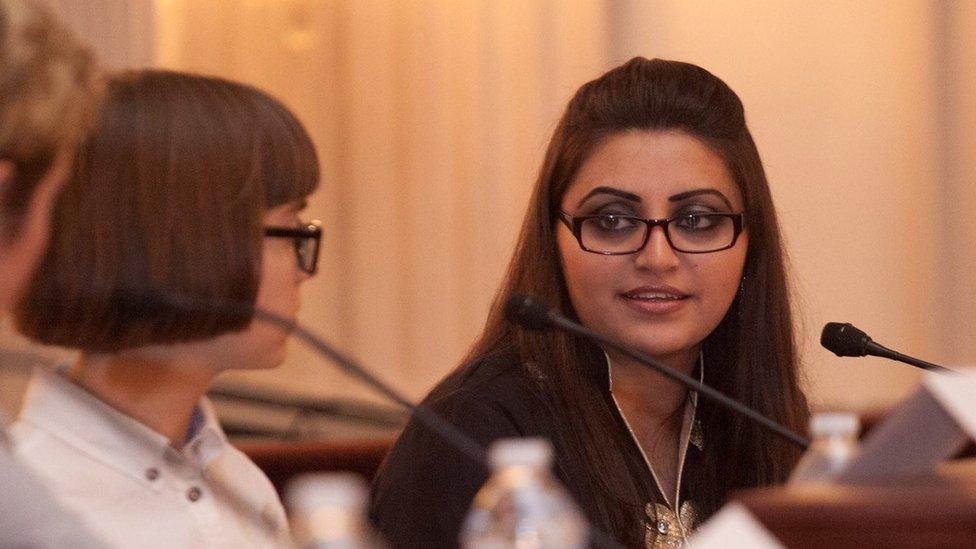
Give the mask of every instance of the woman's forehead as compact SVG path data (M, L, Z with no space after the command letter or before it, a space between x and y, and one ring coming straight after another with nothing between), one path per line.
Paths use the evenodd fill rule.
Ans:
M658 201L700 189L712 189L727 197L736 209L742 206L741 194L722 158L703 141L681 131L633 131L614 135L601 142L583 164L564 193L562 203L564 207L576 206L596 189L609 188L632 194L640 199Z

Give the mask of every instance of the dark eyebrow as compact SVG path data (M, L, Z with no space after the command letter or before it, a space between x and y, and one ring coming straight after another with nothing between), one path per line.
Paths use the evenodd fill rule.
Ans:
M601 186L593 189L580 200L577 207L581 206L591 197L598 194L608 194L617 196L633 202L640 203L641 199L639 195L614 188L605 186Z
M296 212L300 212L306 208L308 204L308 203L307 199L303 199L295 205L294 210Z
M730 211L733 210L731 203L725 195L716 189L706 188L698 189L687 191L673 195L667 199L671 202L675 202L684 200L688 198L705 194L709 194L717 196L723 201Z

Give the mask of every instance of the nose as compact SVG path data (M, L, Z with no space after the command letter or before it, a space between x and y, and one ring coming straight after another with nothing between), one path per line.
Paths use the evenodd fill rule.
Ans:
M644 268L658 272L663 272L671 270L675 268L679 265L679 257L668 241L663 227L658 226L652 228L648 237L648 240L643 249L639 251L635 254L635 262L639 268Z

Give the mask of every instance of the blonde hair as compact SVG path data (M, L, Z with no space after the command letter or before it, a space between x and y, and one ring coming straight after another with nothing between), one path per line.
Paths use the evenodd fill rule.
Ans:
M48 169L59 150L72 150L92 122L101 87L93 55L43 6L32 0L0 0L0 159L12 161L16 169L15 181L0 198L5 223L8 217L17 218L29 202L37 182Z

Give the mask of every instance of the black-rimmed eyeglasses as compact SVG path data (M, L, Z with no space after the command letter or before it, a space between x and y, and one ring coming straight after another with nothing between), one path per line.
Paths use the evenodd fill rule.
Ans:
M672 249L685 253L710 253L733 247L742 231L744 224L744 213L725 213L695 212L678 214L664 219L649 219L617 214L601 214L576 216L560 211L557 215L570 230L584 251L606 255L623 255L637 253L647 245L652 227L661 226Z
M316 274L322 232L321 223L317 220L313 220L296 227L265 227L265 237L294 239L297 258L299 268L310 275Z

